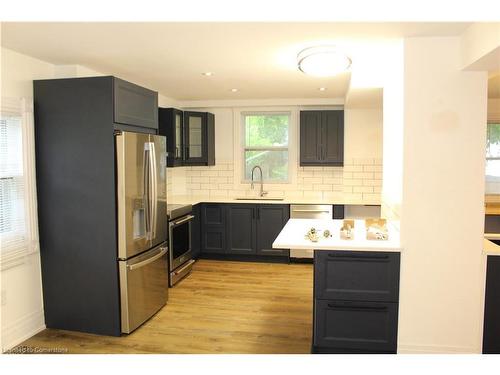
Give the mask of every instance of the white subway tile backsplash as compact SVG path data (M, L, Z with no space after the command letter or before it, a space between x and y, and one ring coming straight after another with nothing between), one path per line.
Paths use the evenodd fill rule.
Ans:
M367 172L353 172L353 179L373 179L373 173Z
M380 165L364 165L363 168L364 171L371 172L381 172L382 170L382 166Z
M304 180L304 184L322 183L322 178L320 177L306 177L302 180Z
M363 165L347 165L349 166L344 166L344 172L362 172L363 170Z
M297 167L294 183L284 184L271 184L264 182L264 190L269 191L271 196L286 197L340 199L371 203L380 201L382 178L382 164L380 159L357 159L344 159L344 167ZM184 193L194 195L207 195L217 197L227 196L232 197L244 196L256 197L260 188L258 183L252 191L250 184L242 184L235 180L234 164L230 161L220 161L215 166L205 167L196 166L190 167L167 168L167 194L179 194Z
M371 186L354 186L353 189L353 193L373 193L373 187Z

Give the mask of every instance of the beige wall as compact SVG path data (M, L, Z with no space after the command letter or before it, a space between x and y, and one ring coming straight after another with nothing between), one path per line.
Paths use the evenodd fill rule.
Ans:
M452 352L479 353L481 349L481 333L483 316L484 280L484 258L482 254L484 211L484 183L487 73L461 71L460 38L410 38L405 40L404 59L404 123L403 192L401 226L402 253L400 299L399 348L400 352Z
M44 323L39 252L27 257L18 265L8 269L1 270L1 290L3 302L1 309L1 349L7 349L29 337L45 327ZM52 78L54 73L54 66L45 62L2 48L1 53L1 92L2 98L6 97L19 98L33 98L32 80L39 79Z

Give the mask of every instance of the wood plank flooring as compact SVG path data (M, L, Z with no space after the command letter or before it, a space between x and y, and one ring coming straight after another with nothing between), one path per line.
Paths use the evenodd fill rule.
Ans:
M68 353L206 353L309 353L312 333L312 264L281 264L200 260L194 266L193 273L169 291L169 303L147 322L132 334L119 337L110 337L50 329L43 331L21 344L25 346L47 348L66 348Z

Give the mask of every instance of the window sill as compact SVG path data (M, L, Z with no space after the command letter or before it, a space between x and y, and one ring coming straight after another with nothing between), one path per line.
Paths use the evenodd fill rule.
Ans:
M17 267L21 266L29 262L31 256L39 253L38 244L31 249L22 250L9 252L5 254L0 255L0 270L3 271Z

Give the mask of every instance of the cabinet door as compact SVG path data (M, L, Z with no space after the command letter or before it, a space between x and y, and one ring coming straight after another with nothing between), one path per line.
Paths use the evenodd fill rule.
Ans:
M314 313L314 333L313 342L316 347L331 348L333 352L353 352L378 353L382 352L397 353L397 335L398 303L392 303L315 300Z
M289 256L289 250L281 249L273 249L272 244L289 219L289 215L290 209L288 205L278 205L271 204L269 205L259 204L256 209L257 217L256 223L257 231L257 254L261 255L284 256Z
M483 353L488 354L500 354L500 256L487 256L487 263L486 286L484 322L483 345Z
M158 96L156 92L114 77L114 122L124 124L149 128L158 129Z
M321 154L320 156L321 148L321 135L322 111L300 111L300 165L321 165Z
M315 298L320 299L361 301L370 301L397 302L399 298L399 269L400 253L378 252L344 251L338 251L316 250L314 257L314 290Z
M206 113L200 112L184 112L184 160L185 164L194 165L198 164L203 165L207 163L207 144L206 121Z
M222 204L203 204L201 208L201 253L212 253L221 254L226 252L226 233L225 222L226 224L224 205Z
M322 122L321 145L321 160L323 165L342 166L344 158L344 111L322 111Z
M256 206L252 204L228 204L227 209L227 253L234 254L256 254L256 233L255 228Z
M168 167L181 166L183 162L184 149L183 144L183 112L177 109L171 108L159 108L159 127L158 131L159 135L164 135L167 139L167 153L168 151L167 164Z

